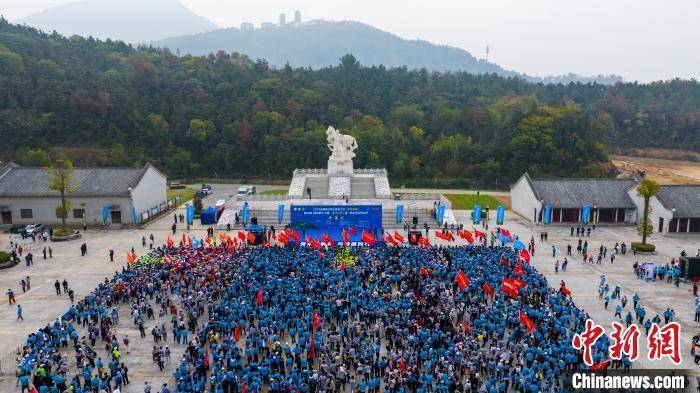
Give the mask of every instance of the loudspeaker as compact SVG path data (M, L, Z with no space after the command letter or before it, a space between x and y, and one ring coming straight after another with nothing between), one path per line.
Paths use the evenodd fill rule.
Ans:
M257 217L253 217L252 219L251 217L251 225L258 225L258 221Z
M417 245L422 237L422 232L420 231L410 231L409 236L409 243L412 245Z
M700 282L700 257L681 257L679 260L679 267L681 271L681 276L692 282Z
M418 224L418 220L417 216L413 216L412 218L412 222L414 226Z

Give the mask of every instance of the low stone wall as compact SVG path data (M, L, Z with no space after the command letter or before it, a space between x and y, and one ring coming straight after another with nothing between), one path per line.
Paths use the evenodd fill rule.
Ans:
M69 241L79 239L83 236L79 233L74 233L76 234L72 234L63 236L52 236L49 240L56 242Z

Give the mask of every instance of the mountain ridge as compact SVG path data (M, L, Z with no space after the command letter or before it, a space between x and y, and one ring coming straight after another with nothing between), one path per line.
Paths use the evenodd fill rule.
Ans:
M195 14L189 9L176 0L85 0L58 5L17 20L16 23L25 24L49 32L56 31L65 36L76 35L105 39L120 40L130 43L140 43L170 37L175 35L199 33L219 28L218 26L206 18Z
M448 45L435 44L425 40L410 40L361 22L351 21L330 21L317 19L300 24L275 25L248 30L230 27L199 33L151 41L152 45L191 55L206 55L220 51L244 53L252 58L262 58L275 67L282 67L288 64L294 67L324 68L337 64L337 59L346 54L351 54L363 64L371 66L402 67L442 72L463 71L478 74L494 73L505 77L520 77L529 81L546 83L593 82L611 85L624 80L616 75L583 76L570 73L565 75L541 77L531 76L504 68L497 64L478 59L466 50Z

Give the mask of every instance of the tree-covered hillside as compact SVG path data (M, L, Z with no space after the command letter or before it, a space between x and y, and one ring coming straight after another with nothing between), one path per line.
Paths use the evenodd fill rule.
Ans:
M402 68L364 67L348 55L337 66L316 70L269 67L264 60L253 61L243 55L220 52L207 57L177 56L169 52L146 48L136 49L122 43L46 34L0 20L0 130L5 144L0 159L36 165L63 154L79 165L139 165L149 160L172 176L231 176L288 177L295 167L325 167L328 154L324 129L330 124L356 137L359 145L355 167L387 167L395 183L418 184L507 184L526 170L538 176L598 176L607 168L606 146L660 146L700 150L700 88L696 81L672 81L647 85L625 84L606 86L592 84L544 85L491 75L413 71Z

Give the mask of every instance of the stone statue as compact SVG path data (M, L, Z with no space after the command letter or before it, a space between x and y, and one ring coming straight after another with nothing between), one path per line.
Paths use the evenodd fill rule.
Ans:
M332 153L330 159L340 161L350 160L355 157L354 150L358 147L355 138L350 135L343 135L331 125L327 130L327 137L328 147Z

